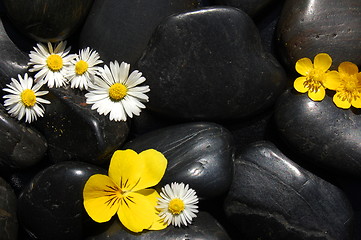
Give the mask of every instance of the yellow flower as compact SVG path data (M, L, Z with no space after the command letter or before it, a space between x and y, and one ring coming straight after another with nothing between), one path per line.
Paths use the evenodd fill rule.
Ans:
M316 55L313 62L308 58L303 58L297 61L295 67L297 72L303 76L297 78L294 83L294 88L299 92L304 93L308 92L309 98L315 101L320 101L324 99L325 95L325 90L324 83L330 78L335 78L336 71L327 72L332 63L332 59L327 53L321 53Z
M325 84L326 87L337 92L333 97L333 101L336 105L336 106L340 108L347 109L351 107L351 105L357 108L361 108L361 75L358 68L354 63L348 62L342 62L338 68L338 78L329 79Z
M140 232L145 229L152 230L157 230L164 229L167 225L162 221L156 208L159 195L156 190L147 188L158 184L165 172L167 161L163 154L153 149L146 150L138 154L132 150L119 150L114 153L111 160L108 173L109 176L98 174L91 176L86 183L83 192L85 210L94 221L99 222L104 222L108 221L117 213L120 220L125 227L134 232Z

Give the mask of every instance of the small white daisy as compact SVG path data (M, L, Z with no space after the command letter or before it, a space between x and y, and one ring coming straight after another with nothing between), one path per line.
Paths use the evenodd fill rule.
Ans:
M68 71L71 66L72 66L71 61L77 56L74 54L69 54L70 50L70 47L66 49L66 41L62 41L56 45L55 49L53 49L52 43L48 42L46 47L43 43L38 43L37 47L33 47L35 51L30 51L29 58L30 56L30 62L27 64L32 67L28 70L31 72L37 72L35 76L35 82L44 81L51 89L55 84L55 87L60 87L66 85L67 81L65 75Z
M188 186L183 183L171 183L171 185L168 184L162 188L162 192L160 194L161 197L158 202L157 208L160 212L159 214L165 223L180 227L182 224L186 226L191 223L193 218L195 218L198 212L197 208L198 198L195 191Z
M130 65L124 62L120 64L116 61L114 63L110 61L110 68L106 65L102 68L100 68L99 75L101 77L95 76L94 84L90 83L88 91L90 91L85 95L87 104L93 104L91 108L92 110L97 109L97 112L102 115L106 115L110 112L110 120L121 121L126 121L128 115L132 119L133 114L138 116L145 106L142 102L148 102L148 97L145 93L150 91L149 86L136 86L146 81L145 77L142 77L142 73L137 70L133 71L128 77Z
M100 58L99 53L94 50L92 50L88 47L79 51L79 55L75 59L70 62L72 62L72 66L66 76L70 82L72 88L78 88L81 90L88 89L88 83L94 81L94 77L99 67L95 66L104 62L98 58Z
M44 108L42 103L47 104L51 103L47 100L43 99L39 97L44 95L48 93L48 91L38 91L42 87L42 83L36 83L33 87L33 79L25 73L24 78L19 75L18 76L19 81L13 78L11 83L5 85L9 88L5 88L2 90L11 93L2 97L6 99L4 102L4 105L9 114L13 117L15 117L20 121L25 115L25 122L31 123L32 121L37 120L38 116L42 117L44 113Z

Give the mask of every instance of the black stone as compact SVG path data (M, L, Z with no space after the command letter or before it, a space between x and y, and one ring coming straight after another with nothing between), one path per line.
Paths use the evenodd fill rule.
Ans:
M12 168L23 168L28 167L34 165L40 161L44 156L46 152L47 148L47 144L45 138L42 136L35 130L25 125L20 123L15 119L9 116L6 112L4 108L0 105L0 136L1 134L0 143L0 165L6 166Z
M51 239L56 240L73 239L71 240L83 239L83 228L91 228L94 223L88 216L83 207L83 190L85 183L90 176L94 174L106 174L106 171L90 164L79 162L73 162L69 161L52 165L36 175L20 195L18 202L18 218L21 225L33 239L39 239L46 240Z
M360 143L361 135L361 123L359 114L352 109L344 110L339 108L332 102L332 98L326 95L325 99L320 102L315 102L308 98L307 94L298 94L291 91L287 91L279 98L274 115L276 126L282 138L296 153L304 155L313 163L325 169L332 170L337 174L360 176L361 172L361 147Z
M91 109L91 105L87 105L84 93L74 89L52 88L46 98L52 103L47 105L44 117L35 122L34 125L45 137L48 143L48 150L49 160L53 162L69 161L82 161L98 165L102 164L109 160L114 151L125 141L128 134L129 128L127 122L117 122L109 120L109 116L99 115L97 111Z
M103 240L107 239L112 240L160 240L188 239L207 240L229 240L230 238L219 223L209 213L205 212L199 212L196 217L191 224L186 227L180 227L169 226L163 230L155 231L147 231L140 234L135 234L130 232L126 230L118 220L114 221L113 223L106 231L90 237L85 240Z
M271 54L267 53L263 50L258 30L247 14L235 8L220 7L197 10L170 16L160 24L152 39L148 48L138 64L138 68L143 72L151 89L149 93L150 101L147 106L153 111L170 117L197 120L217 121L244 118L262 112L275 102L277 97L283 90L286 79L283 69Z
M0 240L17 240L18 232L18 224L16 212L17 206L17 200L15 194L10 186L5 180L0 177Z
M235 173L231 188L225 201L225 211L229 221L238 229L241 236L248 240L258 239L279 240L287 240L291 239L300 240L320 240L341 239L346 240L351 239L353 213L349 202L341 190L294 163L279 151L272 143L264 141L252 144L239 155L235 162Z
M353 62L357 65L361 65L361 57L359 53L361 50L361 30L359 26L361 25L361 1L357 0L345 0L341 1L335 0L306 0L302 1L296 0L286 0L278 25L277 36L281 58L283 59L284 63L288 65L290 69L294 69L294 65L299 58L307 57L312 59L319 53L329 53L333 60L333 66L336 67L343 61L349 61Z
M222 5L234 7L239 8L252 17L258 17L267 10L271 10L270 5L275 2L280 0L213 0L214 3L218 5Z
M91 47L97 50L106 64L110 61L118 60L119 62L124 61L133 65L141 56L146 47L151 36L154 30L164 17L198 7L200 1L194 0L159 0L155 1L143 0L132 1L126 0L108 0L106 1L95 1L93 6L82 30L79 41L81 47Z
M17 28L28 36L37 41L46 42L50 41L55 42L67 39L84 21L92 5L93 0L33 0L35 1L19 0L15 1L9 0L2 0L7 11L7 14Z
M233 170L233 154L234 150L232 137L228 130L219 125L211 123L203 123L190 123L173 126L156 130L138 137L123 146L124 149L132 149L138 152L148 149L155 149L163 153L168 161L166 172L160 184L162 186L168 183L175 182L183 182L190 185L197 193L198 197L206 199L222 195L227 191L231 182Z

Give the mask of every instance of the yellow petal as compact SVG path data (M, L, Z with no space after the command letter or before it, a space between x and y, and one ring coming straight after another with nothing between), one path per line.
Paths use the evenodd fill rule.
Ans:
M325 95L325 89L323 87L319 87L317 92L309 91L308 94L309 98L313 100L314 101L320 101L324 99Z
M144 166L144 160L133 150L128 149L126 150L119 150L115 151L111 159L109 170L109 176L115 182L119 185L122 190L132 190L137 184L142 175Z
M313 70L313 66L312 61L308 58L304 58L300 59L296 62L295 67L296 71L302 75L305 76L312 70Z
M105 175L97 174L91 176L86 183L83 190L84 206L88 214L94 221L99 222L106 222L110 220L112 216L116 213L119 207L119 202L115 190L119 188L112 180L112 179Z
M155 209L157 208L155 207L154 210L155 211L153 223L152 226L147 230L161 230L167 227L169 225L163 221L163 220L159 215L159 210ZM154 191L150 196L149 194L149 198L153 198L152 201L153 201L155 205L153 206L156 206L158 203L158 199L161 198L157 191Z
M351 104L353 107L357 108L361 108L361 101L360 94L357 98L353 98Z
M304 86L304 82L306 81L306 77L298 77L294 82L294 87L298 92L302 93L306 93L309 89Z
M339 65L338 70L339 72L343 74L352 75L357 74L358 72L358 68L354 63L350 62L343 62Z
M323 82L323 85L327 88L333 90L335 90L340 87L341 83L341 80L338 72L336 71L331 71L325 74L325 78Z
M124 226L128 229L133 232L140 232L145 229L149 229L153 225L156 213L156 203L153 195L155 191L154 189L145 189L135 192L129 192L123 200L121 204L117 213L120 220Z
M140 179L138 183L133 189L133 191L143 189L154 186L159 183L159 182L162 178L165 172L167 165L167 160L162 153L153 149L149 149L144 151L139 154L140 159L144 162L144 166Z
M349 109L351 105L351 103L345 99L342 98L340 93L338 91L333 97L333 101L336 105L337 107L345 109Z
M324 53L319 53L321 54L317 54L314 59L314 68L319 70L323 72L326 72L330 67L332 63L332 59L328 54Z

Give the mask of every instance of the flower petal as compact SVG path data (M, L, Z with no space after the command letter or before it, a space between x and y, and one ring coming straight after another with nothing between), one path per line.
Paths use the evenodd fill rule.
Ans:
M332 58L326 53L319 53L321 54L317 54L314 59L314 68L319 70L323 72L326 72L330 67L332 63Z
M156 217L157 213L155 206L156 206L156 202L154 199L154 195L155 189L145 189L140 191L128 193L125 198L124 197L117 213L120 220L125 227L131 231L136 232L140 232L145 229L149 229L153 224Z
M325 74L325 80L323 81L323 85L327 88L331 90L335 90L340 87L341 83L341 80L338 72L336 71L331 71Z
M84 207L88 214L94 221L99 222L106 222L110 220L112 216L116 213L119 207L120 203L117 197L111 193L115 193L114 189L118 189L118 186L108 176L99 174L95 174L89 178L84 187L83 193L84 203Z
M339 72L343 74L352 75L357 74L358 72L358 68L354 63L350 62L343 62L339 65L338 70Z
M294 82L294 87L298 92L302 93L306 93L309 89L304 86L304 82L306 81L306 77L298 77Z
M140 158L138 154L134 151L130 149L125 150L119 150L115 151L111 159L109 170L109 177L120 186L121 189L128 191L130 190L135 191L133 188L138 184L142 175L144 167L144 159Z
M309 98L313 100L314 101L320 101L324 99L325 95L325 89L323 87L319 87L317 92L311 91L308 92L308 94Z
M333 102L335 103L337 107L345 109L349 109L351 107L351 103L348 101L347 100L347 99L342 97L340 92L337 92L333 97Z
M303 58L301 59L300 59L296 62L295 67L296 71L300 74L304 76L305 76L313 69L313 65L311 60L308 58Z
M140 159L144 162L144 166L143 170L141 174L141 177L138 183L134 188L133 191L143 189L154 186L159 183L159 182L162 178L165 172L167 165L167 160L162 153L153 149L149 149L144 151L139 154Z
M361 98L359 97L361 97L359 94L357 97L352 99L351 104L353 107L357 108L361 108Z

